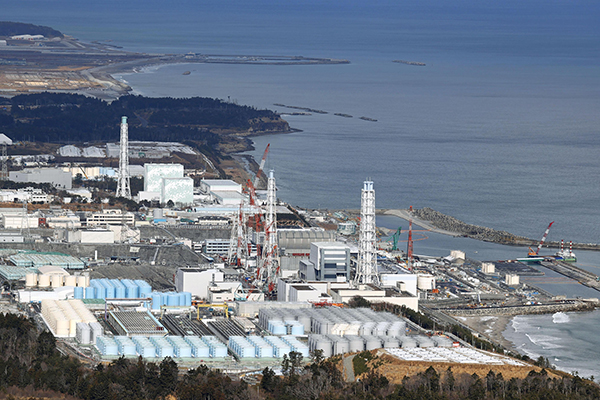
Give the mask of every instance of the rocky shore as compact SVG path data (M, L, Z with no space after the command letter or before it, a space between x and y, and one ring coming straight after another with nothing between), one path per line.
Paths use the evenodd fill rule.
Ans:
M412 214L418 218L429 222L436 227L444 230L456 233L462 236L484 241L512 245L533 245L536 241L522 236L518 236L505 231L501 231L486 227L469 224L447 215L443 214L428 207L418 209L413 209Z

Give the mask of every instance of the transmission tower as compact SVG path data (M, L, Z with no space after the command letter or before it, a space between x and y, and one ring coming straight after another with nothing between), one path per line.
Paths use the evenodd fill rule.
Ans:
M370 283L379 284L379 279L377 267L376 246L375 204L375 193L372 181L364 181L361 197L361 222L359 236L359 252L358 257L357 270L354 282L356 284L365 284Z
M8 159L7 154L7 146L6 142L1 144L2 150L2 170L0 178L2 180L8 180L8 176L7 159Z
M127 199L131 199L130 179L129 172L128 136L128 128L127 117L123 116L122 118L120 134L120 145L119 166L117 188L116 193L116 197L122 197Z
M28 212L27 201L25 198L22 203L22 213L21 230L21 234L24 238L24 241L27 242L31 237L30 227L29 225Z
M241 203L238 215L234 215L230 239L230 244L228 254L228 265L236 267L242 267L242 259L247 259L249 256L249 244L247 239L246 224L246 217L243 210L243 206Z

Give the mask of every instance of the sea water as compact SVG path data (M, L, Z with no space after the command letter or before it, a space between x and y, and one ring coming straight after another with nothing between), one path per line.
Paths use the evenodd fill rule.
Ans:
M541 357L549 358L550 363L567 372L577 372L580 376L588 378L593 376L597 379L600 375L600 368L597 361L600 339L597 333L597 328L600 323L600 311L578 313L564 313L518 316L514 317L507 327L504 333L505 338L513 342L518 351L525 354L534 359Z
M325 110L327 115L283 116L299 132L255 138L255 157L260 157L268 142L272 145L266 168L275 170L279 198L298 206L330 209L359 208L362 181L368 177L375 182L377 208L430 207L465 221L538 238L550 221L556 221L548 239L597 243L600 231L599 203L600 91L600 51L600 5L593 1L508 0L501 2L462 0L449 3L442 1L363 1L311 0L284 2L274 0L244 1L130 1L24 0L3 4L3 19L48 25L86 41L103 40L130 50L152 53L258 54L345 58L352 62L346 65L290 66L190 64L148 69L141 73L122 75L137 93L153 96L209 96L282 112L291 110L274 106L273 102ZM555 317L551 315L517 317L505 333L523 352L551 357L551 362L584 375L593 374L598 345L594 334L600 313L594 312ZM524 254L522 249L424 233L428 239L415 242L415 253L445 256L450 249L466 250L470 257L486 260L515 258ZM549 282L543 287L557 294L589 296L585 288L571 282ZM598 271L598 253L577 252L586 269ZM406 223L400 219L377 219L391 229ZM424 68L391 62L397 59L427 63ZM353 115L353 119L334 116L335 112ZM360 116L372 118L378 122L360 120Z

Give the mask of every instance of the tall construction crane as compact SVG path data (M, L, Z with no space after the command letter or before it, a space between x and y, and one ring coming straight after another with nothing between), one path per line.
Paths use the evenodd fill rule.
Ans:
M543 235L542 238L539 243L535 252L533 250L530 246L528 256L530 257L534 257L539 255L539 252L545 242L548 235L550 229L554 222L553 220L548 226Z
M387 241L392 240L392 251L396 251L400 249L398 249L398 244L399 238L401 234L401 227L398 227L396 231L391 237L391 238Z
M408 242L407 245L407 262L408 270L412 272L413 251L412 229L412 217L409 220ZM410 206L410 211L411 217L412 215L412 206Z
M266 148L260 163L259 168L255 176L253 183L254 188L256 188L257 187L261 177L262 173L270 147L270 143L269 143Z

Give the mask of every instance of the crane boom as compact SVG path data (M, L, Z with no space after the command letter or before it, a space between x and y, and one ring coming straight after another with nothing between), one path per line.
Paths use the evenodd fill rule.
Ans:
M542 238L539 244L535 253L535 255L538 255L540 250L542 247L548 235L550 229L554 222L553 220L548 226L544 233Z
M270 143L269 143L266 148L263 155L259 168L255 176L253 184L255 188L257 187L265 164L266 158L268 154L270 145Z

